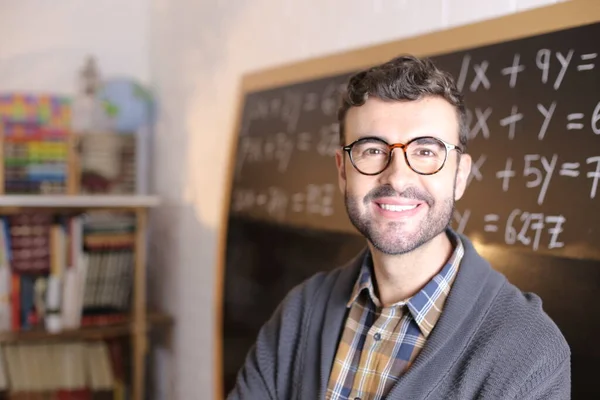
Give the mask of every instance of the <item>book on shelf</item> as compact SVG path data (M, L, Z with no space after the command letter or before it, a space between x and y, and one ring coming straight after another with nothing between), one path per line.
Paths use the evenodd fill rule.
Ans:
M125 372L125 354L128 345L119 340L95 340L93 341L78 341L65 343L5 344L0 352L0 397L10 399L45 400L124 400L128 398L130 389L129 378Z
M101 324L105 325L128 321L133 284L136 219L133 213L110 211L89 211L82 213L36 212L0 216L0 331L42 329L57 331Z

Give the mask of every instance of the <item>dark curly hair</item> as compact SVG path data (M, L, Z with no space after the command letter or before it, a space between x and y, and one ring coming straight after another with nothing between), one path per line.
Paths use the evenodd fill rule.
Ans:
M461 149L466 152L468 133L467 117L462 95L457 88L453 78L450 74L437 68L431 60L426 58L419 58L409 55L403 55L384 63L359 72L350 77L346 90L343 94L340 107L338 113L340 144L345 146L345 118L349 108L363 105L370 96L386 101L417 100L427 96L441 96L456 108L459 122L459 137Z

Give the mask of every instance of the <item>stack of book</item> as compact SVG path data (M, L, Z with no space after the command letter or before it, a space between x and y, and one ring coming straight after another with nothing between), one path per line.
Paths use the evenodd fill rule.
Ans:
M77 328L101 323L123 322L129 316L134 268L134 254L136 221L134 214L104 211L92 211L82 214L63 214L39 212L23 213L0 217L0 303L0 330L47 329L52 331Z
M14 400L125 400L128 396L124 360L124 346L116 340L108 341L84 341L64 343L14 344L5 345L0 353L0 398Z

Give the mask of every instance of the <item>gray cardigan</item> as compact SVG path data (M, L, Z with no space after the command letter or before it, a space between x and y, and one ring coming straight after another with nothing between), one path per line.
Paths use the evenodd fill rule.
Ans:
M419 356L411 367L394 386L386 399L430 400L505 399L525 400L530 399L570 399L570 349L559 329L543 311L541 300L536 295L521 292L477 254L471 242L465 236L459 235L465 247L465 254L441 316ZM363 252L348 264L332 271L319 273L293 289L279 306L269 321L263 326L238 375L235 387L228 395L227 400L309 400L324 399L330 372L346 316L346 303L349 297L363 257Z

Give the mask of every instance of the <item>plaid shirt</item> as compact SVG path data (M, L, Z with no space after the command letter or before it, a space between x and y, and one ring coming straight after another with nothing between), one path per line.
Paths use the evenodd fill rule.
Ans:
M454 237L455 250L447 263L437 275L420 291L409 299L384 308L375 294L372 277L372 259L368 253L362 266L350 300L347 305L350 309L331 373L326 396L326 400L342 400L359 398L363 400L378 400L384 398L402 374L406 372L421 350L440 316L446 299L457 272L460 261L464 253L463 245L458 238Z

